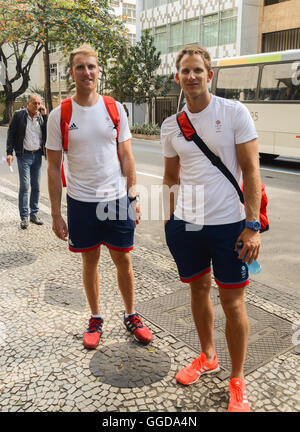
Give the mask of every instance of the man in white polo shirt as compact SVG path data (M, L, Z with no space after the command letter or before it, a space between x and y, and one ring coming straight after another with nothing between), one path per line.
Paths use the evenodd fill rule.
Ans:
M67 158L68 164L67 186L68 226L61 215L61 202L62 188L61 177L62 145L61 120L61 105L50 113L48 124L47 150L48 160L48 181L53 223L53 231L61 240L68 240L70 251L82 253L83 269L83 283L92 314L83 341L85 347L90 349L97 348L102 332L103 318L100 312L99 301L99 283L98 264L100 256L100 244L106 245L117 270L118 285L121 292L125 308L123 323L139 342L146 344L152 340L152 333L142 322L134 307L134 280L130 252L133 248L133 241L135 224L139 222L140 211L136 189L136 176L134 160L131 148L131 136L125 111L121 104L117 101L117 107L120 119L120 125L117 148L116 141L117 131L107 110L102 96L97 93L97 85L100 72L97 53L89 45L84 45L70 53L70 74L76 84L76 94L71 98L72 113L69 125Z
M261 195L257 134L251 117L246 107L239 102L228 100L209 94L208 85L213 76L209 53L203 48L196 46L187 46L180 51L176 60L176 80L183 90L187 103L184 109L198 134L210 149L218 156L231 172L241 186L242 176L244 183L245 209L241 203L236 190L231 183L217 167L213 165L193 141L187 141L181 132L175 115L166 119L162 125L161 134L165 159L164 184L170 188L178 185L178 201L174 202L174 195L170 193L166 207L170 209L170 215L165 225L166 241L177 265L181 281L191 284L191 307L202 350L199 357L178 372L176 378L179 383L186 385L196 382L202 374L217 372L219 367L214 341L213 310L210 297L211 281L211 261L213 265L214 276L219 289L220 299L226 318L226 337L232 364L231 378L229 383L230 395L229 411L249 411L243 372L243 368L247 348L248 322L244 299L244 291L249 282L246 261L250 263L257 258L260 246L259 221L259 214ZM237 253L237 241L243 241L244 246L240 254Z

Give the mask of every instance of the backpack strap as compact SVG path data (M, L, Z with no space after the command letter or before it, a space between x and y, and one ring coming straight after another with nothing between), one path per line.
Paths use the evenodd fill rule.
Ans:
M62 143L64 151L68 151L68 144L69 128L69 124L71 119L72 113L72 101L70 96L69 98L65 99L61 102L61 114L60 125L62 136Z
M107 110L113 123L115 126L117 132L117 136L116 140L118 144L118 140L120 128L120 118L115 99L109 96L106 96L102 95Z
M61 114L60 125L62 137L62 143L63 149L64 151L68 151L69 125L71 119L72 113L72 101L70 96L69 98L65 99L61 102ZM64 159L64 154L63 156L61 170L61 175L63 187L66 187L66 180L65 176L63 163Z
M195 143L205 155L211 162L215 166L223 173L232 184L235 188L239 196L241 203L244 204L244 197L239 185L236 179L215 153L211 151L197 133L189 119L187 114L184 110L176 115L176 119L180 129L183 135L187 141L194 141Z

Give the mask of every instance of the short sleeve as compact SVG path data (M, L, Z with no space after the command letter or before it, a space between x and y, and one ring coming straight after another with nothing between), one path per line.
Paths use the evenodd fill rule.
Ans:
M177 156L177 153L173 146L172 141L176 135L173 133L176 132L176 121L173 116L168 118L162 123L161 130L161 141L163 149L163 153L165 157L170 158Z
M58 150L56 151L62 150L62 138L60 126L60 112L61 114L60 106L59 106L53 110L49 115L47 123L47 135L46 148L50 150Z
M123 142L128 140L132 138L132 134L131 134L128 122L128 119L125 111L124 108L121 103L117 102L117 107L119 112L120 120L120 128L118 140L119 142Z
M252 140L258 137L254 123L252 118L246 106L239 102L236 102L236 107L233 122L233 126L235 138L235 143L238 144L244 143Z

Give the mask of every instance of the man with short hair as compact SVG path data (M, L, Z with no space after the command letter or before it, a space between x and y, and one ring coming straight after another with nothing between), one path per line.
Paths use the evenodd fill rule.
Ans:
M38 206L40 191L40 181L41 175L42 155L45 155L46 130L47 120L46 109L42 104L42 100L39 94L30 94L27 100L27 108L16 111L9 125L7 139L7 162L10 167L13 161L13 150L16 153L18 166L20 187L19 188L19 211L21 220L20 227L25 230L29 225L28 216L30 216L30 222L39 225L44 225L38 214ZM30 202L30 213L28 207L28 193L31 185Z
M176 378L179 383L186 385L196 382L202 375L219 371L219 365L214 343L213 309L210 297L211 281L211 261L213 264L214 276L219 289L220 300L226 317L226 338L232 365L229 387L230 393L229 411L249 411L243 372L243 368L247 350L248 322L244 299L244 291L249 282L246 262L250 263L258 257L260 247L259 214L261 195L257 134L251 117L246 107L240 102L224 99L210 94L208 86L213 76L209 53L203 48L196 46L187 46L179 52L176 62L177 72L175 78L183 90L186 100L184 110L197 133L211 150L217 155L232 173L240 185L243 177L245 204L244 208L234 187L219 169L211 163L193 141L187 141L181 132L175 115L166 119L162 125L161 134L165 159L164 185L171 188L178 184L178 198L175 204L174 194L170 194L165 205L169 210L165 227L166 241L177 265L181 280L191 286L191 307L202 350L199 357L178 372ZM243 247L239 255L237 251L237 241L243 241Z
M116 142L117 133L116 128L106 108L103 97L97 93L97 85L100 71L97 54L93 48L88 45L84 45L70 53L70 67L69 72L76 85L76 92L72 99L72 113L69 125L67 159L68 163L67 186L68 227L61 214L61 199L62 191L61 172L62 154L61 105L53 110L49 116L47 145L48 165L48 182L53 224L52 228L57 237L63 240L68 240L70 251L82 253L84 287L92 315L83 339L84 347L91 349L97 348L102 333L103 317L100 313L99 302L99 283L98 264L100 256L100 244L106 245L117 270L118 285L124 302L125 310L123 322L128 331L132 333L138 342L148 344L152 339L151 331L142 322L134 307L134 279L130 253L133 248L134 229L140 218L140 210L136 188L136 178L135 165L131 147L131 136L125 111L121 104L116 102L120 120L118 148Z

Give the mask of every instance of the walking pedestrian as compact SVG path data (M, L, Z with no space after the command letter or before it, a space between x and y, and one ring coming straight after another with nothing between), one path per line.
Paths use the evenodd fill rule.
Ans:
M10 167L13 161L13 152L14 150L17 158L19 177L19 194L18 198L20 219L21 217L20 228L27 229L29 225L29 221L37 225L43 225L43 222L38 215L39 207L40 186L42 159L42 155L46 154L45 150L47 119L46 109L39 94L30 94L27 100L27 108L16 111L13 116L8 129L7 142L7 162ZM28 194L31 186L30 199L28 208Z

